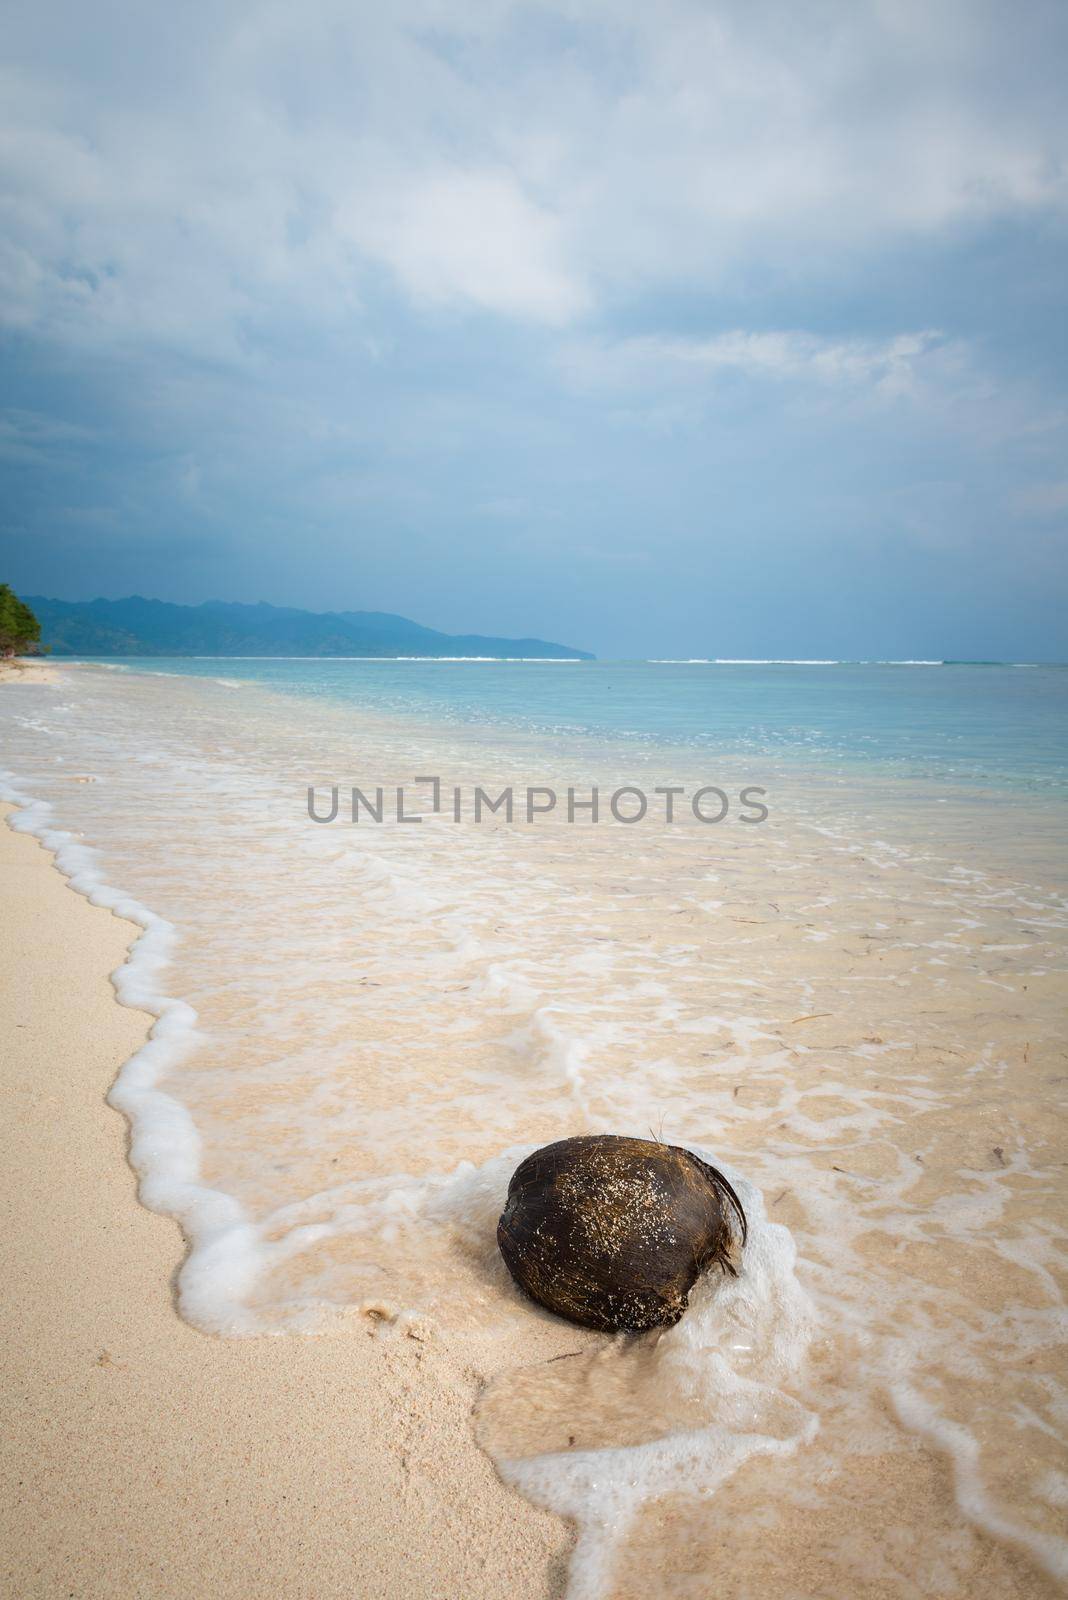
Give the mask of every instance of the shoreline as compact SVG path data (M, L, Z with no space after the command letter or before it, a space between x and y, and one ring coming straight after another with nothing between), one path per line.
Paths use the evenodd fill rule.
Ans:
M53 664L29 657L16 657L12 658L0 658L0 683L51 683L58 681L58 675Z
M4 1572L12 1591L24 1597L137 1595L153 1600L196 1592L238 1597L257 1590L316 1600L382 1594L546 1597L561 1594L571 1540L566 1526L505 1488L473 1438L469 1419L481 1377L432 1337L421 1340L357 1316L323 1337L219 1339L202 1334L176 1316L171 1287L184 1250L178 1227L137 1202L124 1118L104 1101L122 1064L144 1041L152 1018L118 1003L109 979L141 931L71 891L40 842L5 825L13 806L2 806L0 865L9 892L0 930L6 1028L13 1045L1 1070L14 1136L5 1172L7 1302L0 1321L4 1365L14 1396L4 1471Z
M314 764L347 718L251 693L238 709L227 689L92 672L8 704L11 759L44 812L22 812L47 849L10 949L45 976L27 1011L53 1027L8 1094L24 1106L63 1061L62 1126L47 1102L10 1177L23 1206L9 1237L30 1239L29 1335L15 1327L9 1369L33 1403L19 1429L16 1592L49 1595L285 1592L326 1600L338 1594L559 1595L569 1546L566 1527L509 1500L492 1470L581 1527L573 1580L611 1560L613 1600L685 1586L698 1571L726 1593L740 1552L739 1582L771 1594L790 1581L885 1600L900 1592L881 1569L908 1527L962 1586L1045 1597L1066 1569L1059 1534L1057 1291L1045 1260L1058 1166L1064 908L1049 885L1033 893L989 864L974 872L931 855L935 845L976 839L974 812L884 811L876 831L798 814L696 861L683 830L621 872L615 834L494 828L476 837L447 827L328 836L308 828L283 773ZM721 1477L722 1429L698 1429L684 1480L666 1472L700 1405L715 1425L720 1367L680 1360L723 1343L711 1298L660 1349L574 1350L574 1330L516 1307L489 1249L509 1151L596 1123L652 1130L666 1108L679 1142L694 1140L763 1190L768 1218L796 1241L798 1276L758 1250L745 1284L738 1369L772 1375L754 1457ZM199 1013L195 1073L172 1064L160 1088L205 1113L198 1171L246 1205L267 1245L248 1290L242 1251L213 1253L211 1295L176 1324L163 1287L182 1253L172 1216L130 1218L131 1178L104 1193L87 1226L84 1198L122 1168L113 1078L135 1079L146 1017L116 1010L105 973L124 1002L158 1012L166 998L115 971L137 930L183 928L161 986ZM782 1313L796 1280L827 1335L810 1363ZM360 759L385 777L412 761L407 723L395 738L359 740ZM414 770L467 772L472 758L448 727ZM132 1158L149 1179L176 1154L172 1123L152 1132ZM386 1194L434 1232L345 1207ZM128 1470L136 1499L133 1566L111 1541L125 1514ZM143 1581L173 1560L172 1523L190 1508L179 1578ZM789 1457L780 1448L797 1405L820 1425ZM1034 1426L991 1430L1009 1395L1035 1410ZM34 1590L45 1550L84 1549L84 1568L56 1566ZM633 1523L605 1522L618 1488L641 1504ZM129 1406L122 1387L146 1343L156 1345ZM126 1231L119 1272L104 1247L117 1218ZM190 1225L189 1212L153 1186L146 1198ZM84 1058L103 1047L95 1093L85 1094ZM289 1337L207 1340L195 1328ZM49 1302L62 1289L58 1370ZM111 1039L114 1016L134 1018L131 1039ZM68 1003L75 965L91 998ZM127 1344L103 1315L115 1295ZM53 1225L53 1171L68 1215ZM204 828L203 792L226 826ZM64 893L60 874L106 912ZM67 1170L92 1133L94 1158ZM69 1360L86 1325L92 1344Z

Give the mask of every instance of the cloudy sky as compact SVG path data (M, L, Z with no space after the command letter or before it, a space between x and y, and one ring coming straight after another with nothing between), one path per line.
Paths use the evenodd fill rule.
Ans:
M1068 6L1053 0L586 0L527 6L503 0L305 0L304 5L22 1L8 8L0 89L2 394L0 575L24 591L73 599L135 592L190 603L212 598L397 611L448 630L540 635L614 654L1068 658L1068 273Z

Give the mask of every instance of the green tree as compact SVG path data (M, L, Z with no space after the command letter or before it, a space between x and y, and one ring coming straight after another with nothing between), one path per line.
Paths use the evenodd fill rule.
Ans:
M40 624L32 611L11 589L8 584L0 584L0 654L7 657L24 653L34 653L38 650L41 631Z

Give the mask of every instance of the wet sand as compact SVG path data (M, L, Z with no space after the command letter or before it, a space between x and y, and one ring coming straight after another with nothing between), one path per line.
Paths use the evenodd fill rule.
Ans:
M178 1319L169 1285L183 1252L176 1224L141 1208L125 1157L125 1124L103 1099L122 1061L142 1042L149 1018L117 1004L107 975L123 960L136 929L71 892L37 841L0 825L3 1090L9 1139L4 1165L2 1364L7 1395L0 1537L2 1588L21 1598L285 1595L317 1600L358 1596L539 1596L561 1593L570 1537L565 1526L502 1486L471 1436L469 1417L480 1379L430 1338L399 1337L363 1318L329 1337L223 1340L205 1336Z

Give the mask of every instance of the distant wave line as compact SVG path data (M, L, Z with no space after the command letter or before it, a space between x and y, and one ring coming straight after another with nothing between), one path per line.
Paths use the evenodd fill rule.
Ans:
M1068 663L1059 662L1036 662L988 660L897 658L893 659L815 658L647 658L645 664L765 665L836 666L968 667L1022 668L1064 668Z
M570 664L583 664L584 657L509 657L487 656L423 656L407 655L385 656L314 656L292 655L196 655L188 657L143 657L130 659L186 659L202 661L241 660L282 661L307 661L323 664L339 661L354 662L438 662Z
M948 663L938 660L903 659L899 660L858 660L818 658L650 658L645 664L757 665L849 666L856 665L919 666L942 666Z

